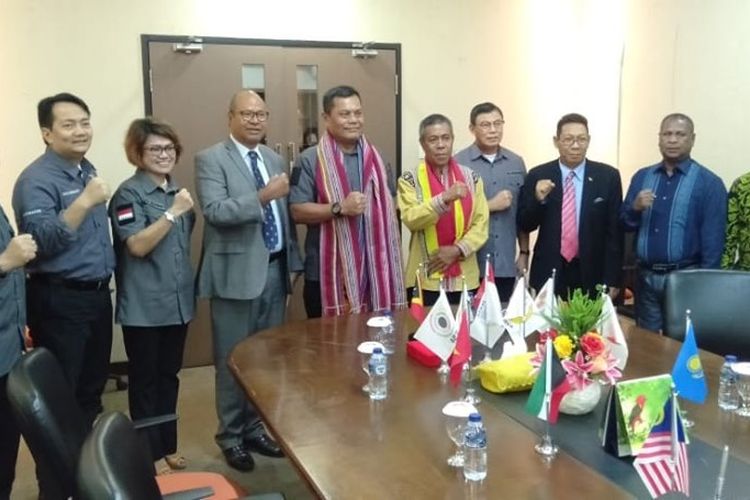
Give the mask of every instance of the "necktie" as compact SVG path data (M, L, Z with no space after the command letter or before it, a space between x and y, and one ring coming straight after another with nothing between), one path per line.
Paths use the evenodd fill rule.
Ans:
M279 236L273 213L272 205L270 201L263 209L264 213L264 218L262 228L264 242L267 249L271 250L275 249L278 244ZM266 186L258 166L258 154L254 151L249 151L248 155L250 159L251 169L255 178L257 189L259 190Z
M564 183L562 209L561 246L561 255L569 262L578 255L578 236L576 214L576 199L575 188L573 180L575 175L572 170L567 176Z

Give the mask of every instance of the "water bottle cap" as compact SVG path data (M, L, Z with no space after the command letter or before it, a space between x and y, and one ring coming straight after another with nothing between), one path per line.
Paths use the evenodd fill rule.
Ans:
M469 422L481 422L481 415L478 413L473 413L469 415Z
M383 354L383 350L382 347L374 347L372 351L373 354Z
M725 361L730 362L736 362L737 360L737 359L736 355L726 355L725 357Z

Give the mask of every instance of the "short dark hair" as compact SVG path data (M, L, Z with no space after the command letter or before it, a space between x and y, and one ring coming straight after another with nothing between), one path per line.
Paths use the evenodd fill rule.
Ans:
M672 121L681 120L687 122L689 126L689 133L692 134L694 133L694 124L692 119L688 116L682 113L671 113L664 117L660 125L660 131L664 126L665 124Z
M576 113L565 114L558 122L557 125L556 134L558 138L561 133L561 131L564 125L574 123L581 124L585 126L588 134L588 121L583 115Z
M58 93L56 95L44 98L40 100L37 107L38 115L38 123L41 128L46 128L51 129L53 124L53 108L55 104L65 102L75 104L82 108L90 118L91 114L87 105L81 98L69 93Z
M127 132L124 145L127 158L130 163L138 167L143 167L144 146L149 136L154 135L168 139L175 145L176 159L178 162L183 149L176 132L172 126L165 122L149 117L134 120L130 125Z
M473 107L470 113L470 125L476 125L476 119L478 115L482 114L491 113L495 111L499 112L499 113L504 120L504 116L502 110L498 106L491 102L483 102Z
M358 97L361 102L361 97L357 90L350 86L342 85L330 89L324 94L322 103L323 105L323 112L328 115L334 106L334 99L339 98L348 98L354 96Z
M430 114L421 121L419 125L419 136L420 140L423 138L426 128L434 125L443 124L447 124L453 134L453 128L452 123L450 119L444 115L440 114Z

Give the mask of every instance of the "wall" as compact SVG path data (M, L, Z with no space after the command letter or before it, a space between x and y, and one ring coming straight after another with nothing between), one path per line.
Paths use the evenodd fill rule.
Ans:
M573 110L589 116L593 141L588 156L620 167L625 185L636 167L658 160L656 134L661 116L676 109L694 116L698 138L693 156L714 169L728 183L747 168L742 148L743 111L748 108L750 71L745 64L750 36L745 28L750 18L750 3L739 0L389 0L250 1L246 0L0 0L0 92L3 112L0 118L0 204L9 209L13 182L22 168L43 151L34 113L38 99L65 89L83 96L92 108L95 139L89 157L114 187L133 171L125 161L121 144L127 123L143 113L140 33L283 39L400 42L403 48L403 165L412 165L418 155L416 131L419 120L430 112L443 112L455 120L458 148L470 142L467 111L478 101L491 100L503 107L506 117L505 144L523 155L529 167L555 157L551 140L558 117Z

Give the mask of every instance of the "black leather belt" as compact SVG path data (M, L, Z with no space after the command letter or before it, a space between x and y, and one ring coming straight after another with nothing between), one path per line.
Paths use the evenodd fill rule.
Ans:
M285 257L286 253L285 250L282 250L277 252L270 254L269 259L269 263L273 262L283 257Z
M657 273L666 273L682 269L692 268L698 265L696 262L685 262L683 263L657 263L651 264L643 263L639 263L639 268L647 270Z
M59 286L75 290L87 291L96 290L104 290L109 288L110 276L100 280L89 281L85 281L61 278L61 277L51 274L31 274L30 279L32 282L41 283L49 285Z

